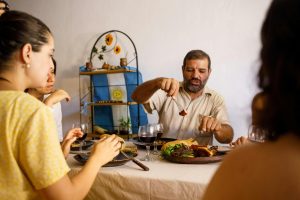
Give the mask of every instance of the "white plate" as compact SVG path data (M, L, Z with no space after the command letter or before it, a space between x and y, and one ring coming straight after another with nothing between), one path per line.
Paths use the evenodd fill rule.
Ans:
M224 152L225 153L231 151L233 148L229 146L218 146L217 151L220 152Z

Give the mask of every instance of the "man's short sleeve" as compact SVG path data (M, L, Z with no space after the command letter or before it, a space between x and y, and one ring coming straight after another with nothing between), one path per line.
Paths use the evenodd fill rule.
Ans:
M152 96L147 103L144 104L144 107L147 113L152 114L153 110L157 110L159 112L163 106L167 98L167 94L162 90L157 90Z

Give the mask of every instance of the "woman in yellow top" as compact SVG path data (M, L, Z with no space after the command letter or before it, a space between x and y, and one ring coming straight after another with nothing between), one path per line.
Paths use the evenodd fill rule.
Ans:
M241 200L245 199L254 200L296 200L300 199L300 121L300 64L299 60L300 50L300 0L273 0L269 9L262 27L261 35L262 41L262 47L260 55L261 61L261 67L258 75L259 81L259 86L264 94L262 111L258 113L255 123L261 128L267 131L267 141L263 143L253 143L248 145L244 145L229 153L216 173L207 189L203 199Z
M53 199L57 200L62 199L83 199L91 186L97 173L101 166L113 159L119 152L120 144L115 136L111 136L103 139L96 143L90 158L86 164L76 176L69 178L67 174L69 170L60 147L57 135L57 131L53 117L49 108L32 96L23 92L27 88L33 88L44 87L46 84L51 64L54 51L54 43L52 35L49 29L43 22L32 16L22 12L15 11L11 11L3 14L0 18L0 130L0 199L41 199L41 196L46 199Z

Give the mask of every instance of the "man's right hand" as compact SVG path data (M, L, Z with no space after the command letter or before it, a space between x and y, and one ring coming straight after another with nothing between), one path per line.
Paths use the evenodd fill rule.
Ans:
M176 96L178 94L179 88L179 81L175 80L177 79L169 78L159 78L158 81L158 87L167 93L168 96Z

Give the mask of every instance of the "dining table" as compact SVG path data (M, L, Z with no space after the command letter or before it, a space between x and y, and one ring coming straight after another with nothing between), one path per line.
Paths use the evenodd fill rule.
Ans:
M201 164L184 164L174 163L164 160L158 155L152 155L154 161L140 161L149 168L149 171L145 171L137 165L131 161L126 162L124 165L111 167L101 167L89 192L85 199L90 200L155 200L180 200L201 199L207 186L220 164L220 162ZM67 163L71 169L68 175L73 176L79 172L82 167L81 163L74 159L74 154L70 154L67 159ZM136 159L139 159L145 156L146 152L147 151L139 149Z

